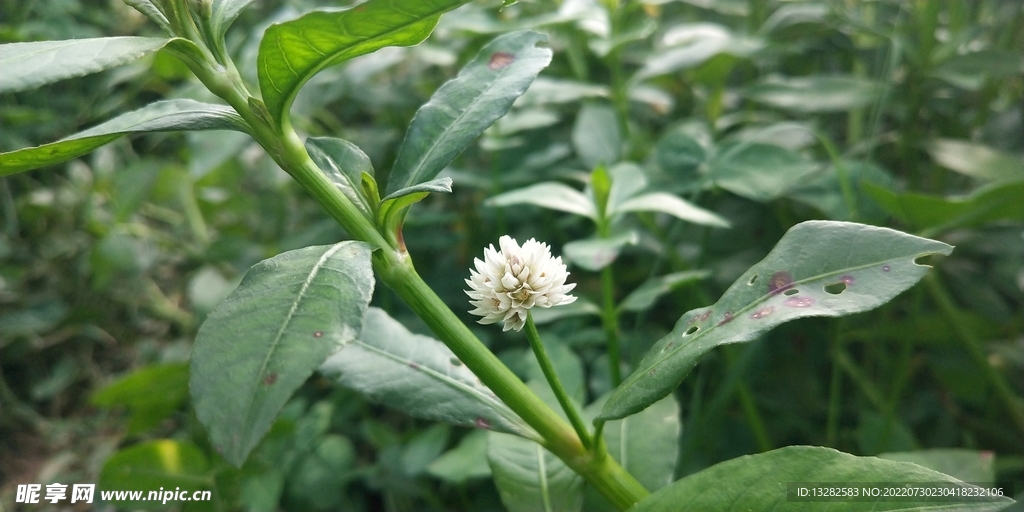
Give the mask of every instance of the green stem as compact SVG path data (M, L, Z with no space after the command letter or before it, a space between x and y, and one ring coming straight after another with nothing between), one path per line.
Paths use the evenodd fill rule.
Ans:
M943 312L943 316L949 320L972 360L994 389L997 395L1019 431L1024 432L1024 409L1020 404L1020 398L1014 392L1003 375L995 370L989 362L981 343L977 336L963 320L958 309L949 293L944 289L939 280L934 274L930 274L925 277L930 294Z
M614 277L611 265L610 264L602 269L601 274L603 302L602 315L602 324L606 335L610 374L613 386L617 386L622 382L620 364L620 351L618 335L618 317L614 297Z
M531 314L528 310L525 327L528 340L544 375L562 408L583 444L584 448L589 450L592 446L591 436L580 414L568 395L546 351Z

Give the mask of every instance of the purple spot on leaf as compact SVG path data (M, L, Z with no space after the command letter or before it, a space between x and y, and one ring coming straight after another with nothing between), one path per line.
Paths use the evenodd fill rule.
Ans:
M771 315L775 310L775 306L766 306L756 311L750 315L750 319L762 319L767 317Z
M793 286L793 280L791 274L785 271L779 271L772 275L768 283L769 293L776 294L785 290Z
M488 66L491 70L495 70L503 68L514 62L516 58L515 55L505 52L495 52L491 57L489 61Z
M278 377L278 374L274 373L270 373L272 374L268 374L263 380L264 385L271 385L275 383Z
M733 314L730 312L726 312L724 315L723 319L718 323L718 326L720 326L730 322L734 319Z
M479 428L486 429L490 429L491 425L485 418L481 417L477 417L475 421L475 425Z
M845 275L841 277L841 282L846 285L848 286L852 285L855 281L854 277L850 275Z
M795 296L789 298L785 300L784 305L791 307L802 308L809 307L813 305L814 301L811 297L801 297Z
M703 321L707 320L710 316L712 312L711 310L708 310L700 316L700 320Z
M408 365L411 368L415 370L417 370L421 367L420 366L418 363L414 362L409 362Z

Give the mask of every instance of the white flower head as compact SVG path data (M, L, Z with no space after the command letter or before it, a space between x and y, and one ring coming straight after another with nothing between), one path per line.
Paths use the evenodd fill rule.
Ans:
M533 307L550 307L574 302L577 297L567 294L577 285L564 283L569 274L560 257L553 258L548 245L531 238L521 246L510 236L502 236L499 240L500 251L496 251L493 245L485 249L483 262L478 258L474 260L475 270L471 269L471 278L465 281L471 290L465 290L475 308L469 313L483 317L478 322L482 324L491 324L500 321L504 322L503 332L512 329L519 331L524 327L528 310Z

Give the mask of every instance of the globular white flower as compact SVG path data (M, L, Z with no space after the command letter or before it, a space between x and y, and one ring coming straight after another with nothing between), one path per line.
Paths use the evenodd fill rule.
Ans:
M484 324L491 324L500 321L504 322L503 332L512 329L519 331L524 327L528 309L535 307L545 308L575 302L576 297L568 294L576 285L564 283L569 274L560 257L553 258L547 244L530 239L521 246L510 236L502 236L499 240L500 252L492 245L485 249L484 260L474 259L475 269L471 269L471 278L465 281L471 289L466 291L475 309L469 313L484 317L477 322Z

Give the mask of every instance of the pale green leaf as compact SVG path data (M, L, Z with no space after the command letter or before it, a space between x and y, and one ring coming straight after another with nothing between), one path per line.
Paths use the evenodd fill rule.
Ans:
M941 473L947 474L965 482L977 484L993 484L996 478L995 455L992 451L981 451L953 448L955 449L932 449L907 452L879 453L878 458L903 462L910 462Z
M648 211L665 213L694 224L726 228L730 227L730 223L719 215L699 207L687 201L672 194L664 192L651 192L635 196L617 205L611 214L635 211Z
M358 242L342 242L334 245L310 247L284 253L253 266L233 293L211 313L199 330L192 352L190 383L193 404L198 418L207 428L211 442L230 463L240 465L270 427L280 410L293 393L331 353L355 339L362 328L364 315L374 287L369 246Z
M946 139L939 139L932 142L928 147L929 154L938 164L964 175L983 180L1015 180L1024 179L1024 159L1019 155L1011 155L982 144L962 140Z
M642 311L652 307L660 297L688 283L704 279L711 274L706 270L694 270L692 271L682 271L664 275L647 281L621 301L618 307L619 311Z
M446 452L432 462L427 467L427 472L431 475L453 484L463 484L468 480L482 478L491 476L491 470L486 458L488 434L485 430L475 430L464 437L456 447Z
M546 41L546 36L535 32L521 31L500 36L480 50L476 57L459 72L458 76L443 85L417 113L411 123L400 148L387 187L388 194L432 179L487 128L508 111L514 101L525 92L539 72L548 65L552 57L552 49L540 46Z
M606 212L613 212L623 203L635 195L646 187L648 182L646 175L640 167L631 162L622 162L615 165L608 170L608 174L611 181L606 208Z
M369 308L363 321L363 329L357 338L326 359L319 370L337 380L341 385L355 390L373 400L413 416L464 426L477 427L529 437L536 438L537 434L499 399L442 343L429 337L411 333L379 308Z
M284 123L291 104L302 85L322 69L387 46L410 46L422 42L431 33L441 14L464 4L468 0L421 0L414 2L399 0L370 0L353 7L339 11L314 11L287 22L271 25L266 31L261 41L257 60L258 78L263 99L272 117L280 123Z
M744 94L752 100L782 109L800 112L843 112L867 106L876 101L882 90L881 85L865 79L847 75L818 75L809 77L771 78L746 89Z
M223 38L228 29L244 8L253 2L253 0L212 0L211 15L209 23L213 33L214 37Z
M614 262L625 245L636 245L639 241L639 234L634 231L629 231L606 238L592 238L570 242L563 247L563 255L566 260L587 270L598 271Z
M499 207L523 204L531 204L542 207L572 213L594 219L597 215L596 208L591 198L579 191L567 185L556 182L543 182L523 188L503 193L489 198L484 202L484 206Z
M227 106L203 103L185 99L159 101L135 111L129 112L89 129L56 142L0 154L0 177L66 161L83 155L122 136L132 133L189 130L228 130L247 131L247 126L234 110Z
M540 325L552 322L559 319L577 316L599 315L601 312L601 308L594 303L582 297L577 297L577 300L571 303L549 308L536 308L530 311L536 325Z
M633 512L665 512L683 510L722 511L777 510L789 509L813 511L837 510L852 511L903 510L926 511L931 510L994 511L1003 509L1014 501L1006 497L964 499L955 497L905 500L888 497L859 497L855 499L829 499L800 498L796 492L801 483L809 486L818 483L848 486L859 491L867 484L877 485L918 483L923 486L955 488L969 485L952 477L910 463L885 460L873 457L858 457L822 447L793 446L755 455L748 455L724 462L682 479L654 493L629 510Z
M0 93L19 91L33 88L65 79L94 73L130 62L167 45L173 39L142 37L109 37L99 38L0 44Z
M792 227L763 260L746 271L723 295L715 305L690 311L681 317L670 334L655 343L633 373L617 388L604 407L601 419L618 419L637 412L672 392L705 353L720 345L754 340L773 327L793 319L812 316L839 316L870 310L888 301L920 280L930 267L914 262L920 256L951 253L952 247L944 243L914 236L890 229L843 222L825 221L808 221Z
M159 26L168 35L173 36L174 32L167 17L158 5L152 0L124 0L124 2L137 10Z
M580 110L576 118L571 135L573 146L577 154L587 168L592 169L600 165L611 166L619 161L622 151L623 142L617 114L611 106L604 103L587 103Z

